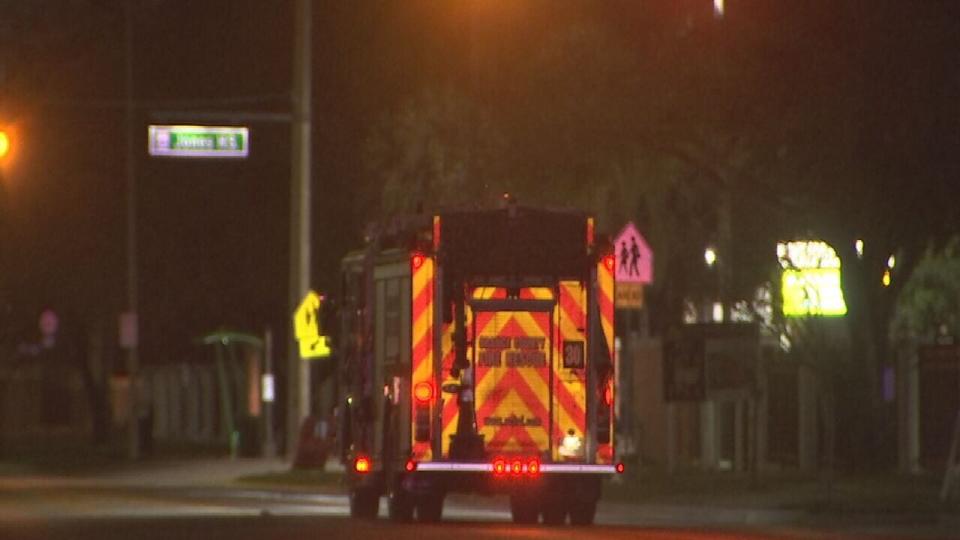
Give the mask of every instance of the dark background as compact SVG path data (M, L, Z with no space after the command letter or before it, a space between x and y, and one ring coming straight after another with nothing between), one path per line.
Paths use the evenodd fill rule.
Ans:
M134 38L141 322L141 353L146 364L176 361L191 353L193 338L221 326L257 332L267 325L287 331L290 128L285 124L251 123L251 156L245 160L161 160L146 156L146 127L155 111L287 111L292 57L292 2L147 0L134 3ZM11 1L0 1L0 122L12 128L17 149L5 168L7 257L3 274L11 292L12 318L25 334L34 331L36 314L44 305L112 333L123 304L125 227L123 2L117 0ZM365 213L356 206L364 169L363 146L373 127L418 90L449 84L467 94L481 94L492 109L509 118L522 118L536 96L525 90L536 57L551 34L587 23L603 29L618 42L657 55L657 38L683 33L711 18L710 1L528 2L316 2L314 7L313 70L314 286L321 290L335 290L339 257L360 242ZM729 0L725 46L735 50L775 41L780 44L750 57L762 66L746 101L766 99L772 89L792 89L788 96L839 95L864 111L856 136L880 156L888 153L873 140L906 150L876 166L928 171L939 179L955 178L958 170L958 4L954 2L770 2ZM535 171L559 157L530 143L528 171ZM548 138L550 133L528 133L527 142ZM608 231L620 223L600 223Z

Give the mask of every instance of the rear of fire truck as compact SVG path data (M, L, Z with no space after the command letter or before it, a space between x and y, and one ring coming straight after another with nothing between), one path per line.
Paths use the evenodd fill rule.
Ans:
M593 219L581 213L527 208L509 204L497 210L450 212L412 219L374 232L366 249L349 255L343 262L344 280L341 338L342 378L346 392L341 405L340 439L351 488L351 514L357 517L375 517L381 495L387 495L390 518L400 521L441 519L445 494L457 491L508 494L515 523L558 523L592 524L604 477L624 470L615 460L613 413L613 253L608 244L595 242Z

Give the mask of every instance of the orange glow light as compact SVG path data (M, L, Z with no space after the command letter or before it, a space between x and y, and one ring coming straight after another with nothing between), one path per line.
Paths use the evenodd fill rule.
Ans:
M6 131L0 130L0 159L4 158L9 153L10 147L10 140L8 135Z
M611 407L613 404L613 381L608 381L605 389L603 398L606 405Z
M527 466L527 472L532 475L538 474L540 469L539 470L540 465L537 460L531 460Z
M514 474L520 474L522 471L522 462L518 460L512 462L511 471Z
M615 265L615 259L613 255L606 255L603 259L603 263L608 271L614 271Z
M419 253L414 253L411 258L411 263L414 270L419 269L423 265L425 258L423 254Z
M361 473L361 474L370 472L372 465L370 459L366 457L358 457L355 461L354 467L356 472Z
M431 384L427 382L422 382L415 385L414 390L414 396L417 401L423 403L429 402L432 398L433 394L433 388Z
M506 465L505 461L501 458L497 458L493 463L493 472L498 475L506 472Z

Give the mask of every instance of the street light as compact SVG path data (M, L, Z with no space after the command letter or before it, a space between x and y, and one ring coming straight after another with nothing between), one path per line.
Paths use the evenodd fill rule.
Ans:
M704 259L708 267L713 267L716 262L717 258L717 254L715 248L709 245L704 252Z

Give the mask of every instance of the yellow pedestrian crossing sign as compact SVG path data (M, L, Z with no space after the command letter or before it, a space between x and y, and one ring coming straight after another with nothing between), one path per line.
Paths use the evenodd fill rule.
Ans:
M295 336L299 344L300 356L304 359L326 358L330 356L329 337L322 334L319 318L323 297L313 291L309 291L294 313L293 320Z

